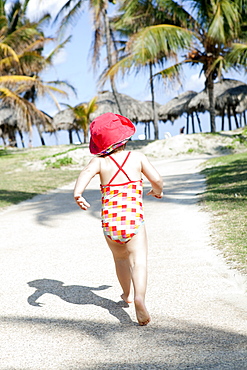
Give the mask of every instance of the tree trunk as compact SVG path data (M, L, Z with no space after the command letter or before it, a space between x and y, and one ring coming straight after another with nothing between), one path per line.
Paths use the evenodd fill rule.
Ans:
M110 31L109 20L106 9L103 10L103 15L105 30L106 45L107 51L107 56L108 66L109 68L113 65L112 60L111 48ZM117 90L115 85L114 78L110 78L110 82L112 90L118 109L120 114L123 115L122 111L117 94Z
M150 73L150 85L152 101L153 116L154 134L154 139L157 140L159 139L158 124L157 118L157 114L155 105L154 92L153 77L152 64L150 61L149 65Z
M210 122L211 132L216 132L215 115L215 107L214 90L214 86L213 77L212 73L210 73L207 79L205 84L208 92L209 102L209 106Z

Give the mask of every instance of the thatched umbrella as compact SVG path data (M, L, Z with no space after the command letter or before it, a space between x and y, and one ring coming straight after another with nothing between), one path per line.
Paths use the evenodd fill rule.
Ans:
M58 130L66 130L73 129L74 127L75 116L72 109L68 108L67 109L60 111L56 114L54 115L53 120L53 124L57 131Z
M194 119L193 114L188 107L188 105L192 98L196 96L197 94L196 92L192 91L188 91L179 95L160 107L158 111L158 115L159 119L165 122L169 120L173 123L177 118L181 117L184 113L187 114L187 134L189 130L189 117L191 117L192 122L192 126L193 132L195 132L194 123ZM201 127L200 122L198 117L197 115L200 132L201 131Z
M149 123L153 121L153 117L152 102L145 102L139 101L127 95L123 94L117 93L118 99L121 106L122 114L129 118L129 119L135 123L145 123L145 136L146 134L146 130L149 125ZM107 91L98 94L96 104L97 108L94 112L90 114L90 120L93 121L97 117L102 114L109 112L120 114L116 103L115 98L112 92ZM72 109L68 108L64 110L57 113L53 118L53 124L57 130L69 130L69 132L75 129L75 117ZM157 110L160 104L156 103L155 102Z
M77 134L79 140L81 143L81 141L76 123L76 118L74 113L72 109L70 108L66 108L66 109L59 112L53 117L53 124L57 131L58 130L67 130L69 134L69 142L71 143L73 142L72 137L72 131L75 130Z
M11 145L16 145L15 133L18 132L21 138L22 145L24 148L24 141L23 137L22 132L28 132L29 130L26 119L21 111L14 107L6 104L7 103L0 102L0 134L5 144L5 138L8 137L11 142ZM52 124L52 118L47 114L43 112L39 115L36 111L30 112L32 121L32 125L36 126L39 133L42 145L45 145L44 138L43 140L42 132L54 132Z
M118 99L121 106L122 114L127 117L132 121L136 123L141 122L149 122L153 121L153 117L152 108L149 103L145 104L145 102L141 102L127 95L123 94L117 93ZM113 93L106 91L108 92L103 92L98 94L96 103L98 107L95 112L90 115L90 119L93 120L98 116L105 113L110 112L117 114L119 114L119 112Z
M245 111L247 108L247 84L241 82L241 84L235 87L230 88L216 98L216 102L215 103L216 109L222 111L222 131L224 128L224 119L225 111L227 111L228 118L229 124L230 131L232 126L231 123L231 115L233 115L235 119L236 127L239 128L239 124L237 118L237 113L244 114L245 126L246 124L246 120Z
M207 89L204 89L204 90L197 94L192 98L188 104L188 109L191 111L204 112L209 110L209 101ZM225 92L227 89L236 87L243 84L241 83L243 82L231 79L222 79L222 80L214 84L214 95L215 99Z
M224 120L225 110L226 106L225 105L223 110L220 103L221 96L225 93L228 95L230 94L226 92L230 90L228 89L233 89L244 84L240 81L231 79L222 79L222 80L214 84L214 92L216 115L221 116L222 116L222 127L224 127ZM200 112L204 113L205 111L209 111L209 101L207 89L205 89L199 93L194 97L191 100L188 105L188 109L192 112L194 111L196 112ZM230 120L230 115L231 113L228 105L228 117ZM231 128L230 122L229 120L229 124Z

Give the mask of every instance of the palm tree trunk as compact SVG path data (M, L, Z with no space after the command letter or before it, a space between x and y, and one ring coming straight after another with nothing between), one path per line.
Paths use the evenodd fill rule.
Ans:
M109 68L113 65L112 60L111 50L110 33L109 19L107 14L107 10L105 8L103 11L103 15L105 30L106 46L107 50L107 54L108 66ZM117 94L117 90L116 87L114 80L114 78L110 78L110 82L112 90L118 109L120 114L123 115L119 101Z
M152 64L150 61L149 65L150 75L150 84L152 100L153 117L154 133L154 139L157 140L159 139L158 124L157 118L157 114L155 105L154 92L153 77Z
M210 122L211 132L216 132L215 117L215 106L214 91L214 87L213 76L211 72L206 80L206 87L208 91L209 102L209 106Z

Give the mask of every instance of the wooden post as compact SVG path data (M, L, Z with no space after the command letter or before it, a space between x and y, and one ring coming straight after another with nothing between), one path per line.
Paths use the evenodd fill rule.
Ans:
M192 112L191 116L192 122L192 129L193 135L195 133L195 129L194 120L194 115Z
M221 131L224 131L224 123L225 109L225 105L222 110L222 122Z
M233 105L232 109L235 121L236 127L237 128L239 128L238 120L237 119L235 107Z
M200 132L202 132L201 123L199 117L198 112L195 112L197 118L198 124L198 125Z
M228 104L227 109L228 118L229 126L229 130L231 131L232 130L231 119L231 114L230 107Z
M186 134L190 133L189 132L189 115L187 112L187 117L186 130Z

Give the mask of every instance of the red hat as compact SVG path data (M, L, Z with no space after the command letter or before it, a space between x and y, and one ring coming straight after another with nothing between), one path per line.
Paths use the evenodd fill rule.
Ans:
M127 118L118 114L110 113L111 112L100 115L96 118L92 122L90 126L90 131L91 135L89 148L92 154L106 154L110 149L112 150L121 145L125 142L134 134L136 130L134 124Z

